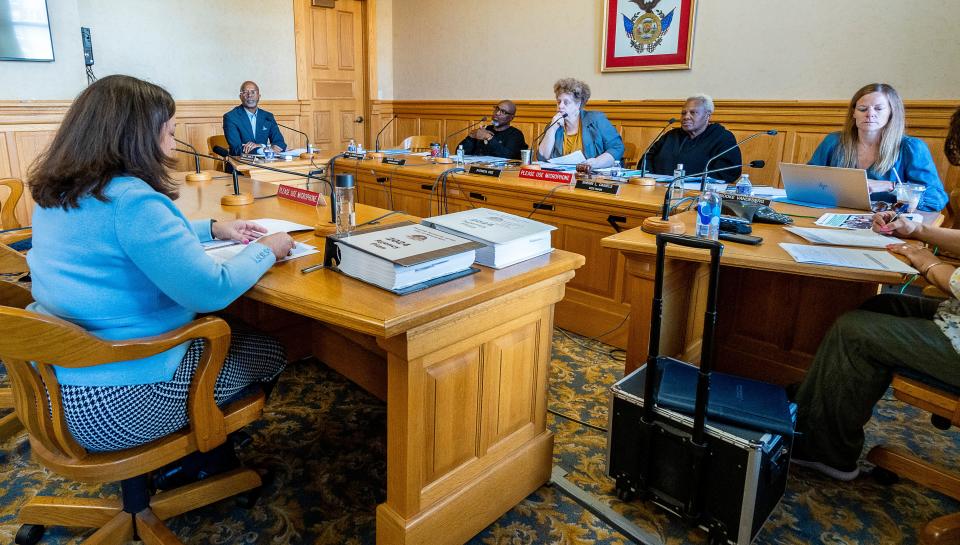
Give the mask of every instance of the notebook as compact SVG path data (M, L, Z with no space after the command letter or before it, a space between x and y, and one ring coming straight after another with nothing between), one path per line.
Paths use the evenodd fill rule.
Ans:
M789 401L783 388L776 385L713 371L711 375L707 415L710 419L759 431L790 435L794 434L794 422ZM690 415L694 414L698 375L698 367L670 358L659 358L661 373L657 402L661 406Z
M870 197L865 170L859 169L832 167L787 163L779 163L780 170L787 200L779 199L779 201L803 205L819 205L825 207L839 207L863 210L871 210Z

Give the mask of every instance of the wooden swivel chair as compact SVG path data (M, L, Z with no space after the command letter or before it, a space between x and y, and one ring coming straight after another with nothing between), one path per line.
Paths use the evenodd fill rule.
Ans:
M631 169L635 167L639 160L639 151L637 145L632 142L624 142L624 146L625 148L621 164L625 168L629 168Z
M33 298L29 289L21 283L0 280L0 306L19 308L24 308L32 302ZM15 411L14 410L0 418L0 440L4 440L18 433L23 427ZM1 387L0 392L0 410L14 409L13 390L8 387Z
M149 545L182 543L161 521L262 485L258 473L242 467L154 495L149 492L149 473L196 451L208 452L228 441L227 435L258 419L262 412L265 397L260 390L219 409L214 402L213 390L230 342L230 327L220 318L204 317L161 336L123 341L107 341L94 336L79 327L55 318L12 307L0 307L0 357L8 368L17 413L27 429L34 459L54 472L71 479L93 483L120 481L122 499L35 497L20 509L18 520L23 524L14 543L32 545L41 539L46 524L99 528L85 543L122 543L137 539ZM187 404L189 427L139 447L114 452L96 453L86 451L72 437L67 428L58 384L52 365L76 368L147 357L196 338L206 339L206 347L191 384Z
M229 150L229 145L224 134L218 134L207 137L208 154L216 156L218 155L213 151L214 147L219 146ZM221 171L225 171L224 161L216 161L215 166L216 170Z
M406 149L412 152L421 152L430 150L430 144L440 142L439 137L432 135L415 135L406 137L401 144L401 148Z
M921 459L901 449L881 445L872 448L866 458L880 469L873 470L880 481L890 482L900 475L960 501L960 475ZM933 385L928 381L897 373L891 383L895 397L899 400L929 412L934 425L941 429L947 429L952 425L960 425L960 390L950 388L946 385ZM921 533L921 543L925 545L943 545L960 543L960 512L936 518L927 524Z

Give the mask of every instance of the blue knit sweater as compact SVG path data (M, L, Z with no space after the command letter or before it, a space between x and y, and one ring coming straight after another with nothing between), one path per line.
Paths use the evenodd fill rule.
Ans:
M191 322L197 313L221 310L255 284L276 260L270 248L254 242L227 262L219 264L205 253L200 242L212 239L209 220L190 222L171 200L136 177L116 177L106 186L107 203L88 195L80 200L78 209L35 207L33 218L33 250L27 254L35 302L30 309L71 321L103 339L120 340L163 334ZM79 369L56 368L56 374L61 384L96 386L143 384L170 380L186 351L188 343L151 357Z

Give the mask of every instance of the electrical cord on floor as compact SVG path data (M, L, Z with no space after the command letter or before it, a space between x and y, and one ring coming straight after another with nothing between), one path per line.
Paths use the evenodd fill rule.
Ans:
M552 414L585 427L604 433L609 431L605 428L601 427L591 424L570 416L554 410L548 408L547 411Z
M626 361L626 352L622 349L616 348L612 348L608 350L601 350L582 342L565 329L558 327L555 328L572 342L585 349L593 352L607 355L616 361ZM600 339L617 331L626 323L630 315L629 311L621 321L613 328L605 332L593 337L584 337L587 341L602 342ZM622 352L622 356L618 355Z

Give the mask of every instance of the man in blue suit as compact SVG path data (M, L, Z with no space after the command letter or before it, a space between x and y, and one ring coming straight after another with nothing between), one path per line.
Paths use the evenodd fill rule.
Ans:
M223 115L223 131L229 145L229 151L231 155L247 154L268 144L272 146L275 152L280 152L286 150L286 145L273 114L257 107L261 96L256 82L246 81L241 85L239 97L242 103Z

